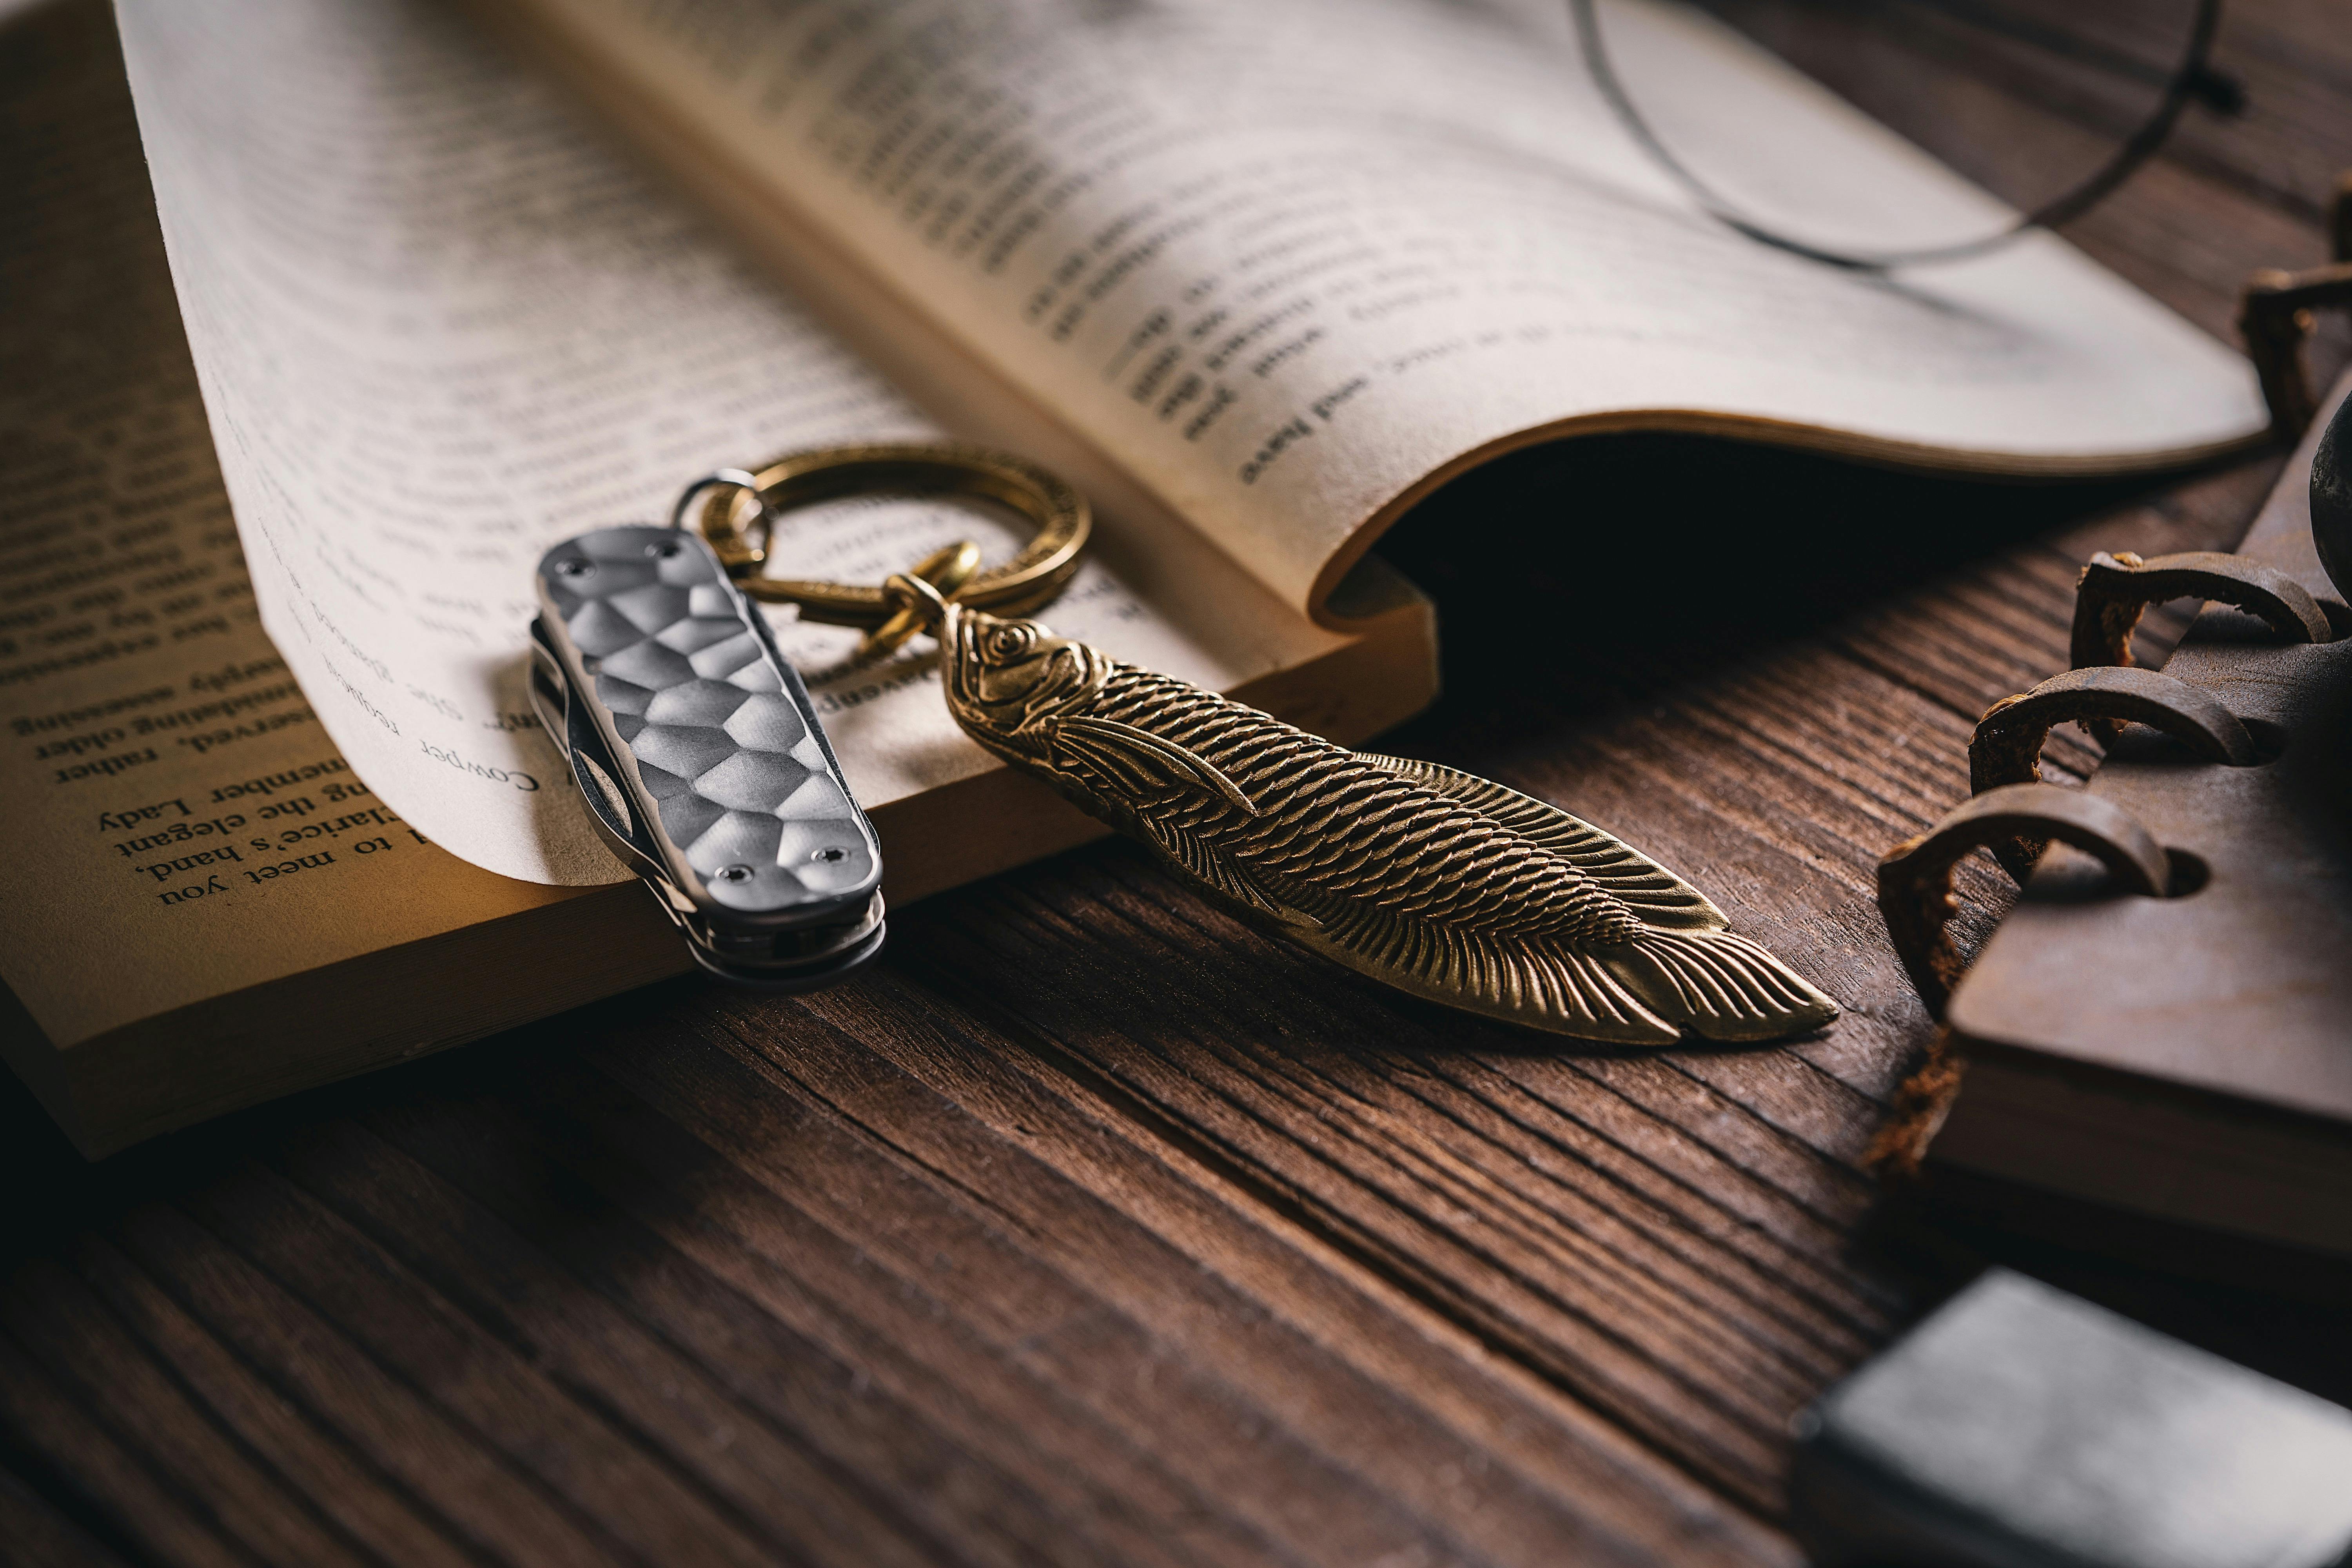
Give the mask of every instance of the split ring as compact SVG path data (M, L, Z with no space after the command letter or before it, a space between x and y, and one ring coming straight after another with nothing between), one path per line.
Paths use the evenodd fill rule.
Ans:
M967 496L1006 505L1035 526L1034 536L1012 560L975 574L953 597L969 606L1007 616L1027 615L1053 600L1074 574L1091 529L1090 509L1076 490L1046 469L1011 455L961 444L868 444L815 449L778 458L754 473L725 469L698 481L679 500L677 520L695 514L700 530L740 589L762 602L796 604L808 621L879 630L903 608L883 587L762 575L775 516L785 510L852 496L887 492L921 496Z

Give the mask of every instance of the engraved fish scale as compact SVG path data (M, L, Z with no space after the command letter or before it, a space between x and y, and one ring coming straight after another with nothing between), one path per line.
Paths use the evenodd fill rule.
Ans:
M1277 797L1283 808L1252 816L1222 797L1177 788L1160 804L1173 825L1208 836L1255 870L1432 921L1469 925L1503 934L1549 934L1601 943L1631 940L1640 923L1626 907L1571 863L1483 816L1349 750L1173 678L1123 664L1115 666L1093 712L1161 735L1204 757L1255 798Z
M1687 1031L1719 1041L1774 1039L1833 1018L1837 1005L1755 943L1730 931L1724 915L1688 885L1629 846L1545 803L1438 764L1355 752L1184 681L1120 663L1087 644L1055 637L1044 626L938 604L944 692L958 722L992 752L1043 778L1083 808L1144 840L1208 894L1338 962L1415 995L1555 1032L1633 1044L1671 1045Z

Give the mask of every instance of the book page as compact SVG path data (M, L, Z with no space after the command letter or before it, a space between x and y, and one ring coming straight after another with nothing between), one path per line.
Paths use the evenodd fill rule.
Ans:
M590 527L660 519L692 478L813 445L938 437L940 427L718 237L706 221L609 148L555 89L513 66L465 22L419 0L121 0L124 48L179 298L264 624L341 753L425 836L507 877L560 884L610 882L622 873L589 830L562 760L531 717L524 686L531 567L551 544ZM856 633L798 623L777 617L780 645L807 675L851 784L869 811L997 766L952 725L919 647L875 669L845 666ZM1331 641L1299 619L1227 631L1176 624L1132 591L1112 518L1108 536L1051 613L1055 626L1142 662L1225 688ZM1018 532L959 508L879 500L795 514L779 532L772 559L782 574L876 582L958 536L1009 554Z
M1315 611L1376 531L1438 479L1508 445L1577 429L1651 426L1732 431L1891 458L2018 471L2095 471L2210 452L2258 433L2267 420L2245 363L2045 234L1984 259L1879 278L1843 272L1762 247L1714 225L1637 153L1590 89L1557 0L1467 6L1433 0L1199 0L1137 6L1055 0L480 0L527 19L600 90L658 103L700 157L730 164L776 195L775 224L817 228L893 287L903 306L959 334L1294 605ZM1975 237L2007 221L2002 206L1726 28L1676 6L1617 0L1603 8L1619 61L1677 148L1753 210L1828 242L1891 246ZM1562 518L1576 526L1624 527L1633 519Z
M491 875L430 844L338 749L260 625L178 316L110 19L103 0L71 0L0 26L0 268L8 284L0 336L0 810L8 826L9 897L0 903L0 975L57 1047L198 1001L548 903L568 894Z

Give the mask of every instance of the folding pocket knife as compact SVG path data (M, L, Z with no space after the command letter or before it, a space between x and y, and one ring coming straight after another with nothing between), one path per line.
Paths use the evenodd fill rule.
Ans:
M886 938L878 840L852 795L799 676L781 655L767 626L701 540L683 531L629 525L586 532L547 552L537 567L532 700L542 724L562 748L602 839L654 889L704 969L730 980L779 990L827 984L875 956Z

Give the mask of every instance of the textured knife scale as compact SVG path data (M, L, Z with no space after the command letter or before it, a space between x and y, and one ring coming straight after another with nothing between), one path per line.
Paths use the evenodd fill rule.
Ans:
M950 605L939 627L944 693L960 725L989 752L1043 779L1083 809L1152 847L1174 870L1228 908L1375 979L1431 1000L1562 1035L1618 1043L1667 1046L1689 1035L1721 1041L1766 1041L1818 1026L1837 1015L1835 1004L1756 944L1729 931L1725 916L1695 889L1622 842L1556 808L1481 778L1429 763L1356 752L1184 681L1129 665L1029 620L1005 619Z
M852 797L796 674L778 652L766 626L700 540L681 531L634 525L588 532L551 550L538 566L537 676L533 696L551 734L562 739L603 838L661 895L705 966L733 979L787 984L827 981L872 954L881 943L880 856L874 832Z

